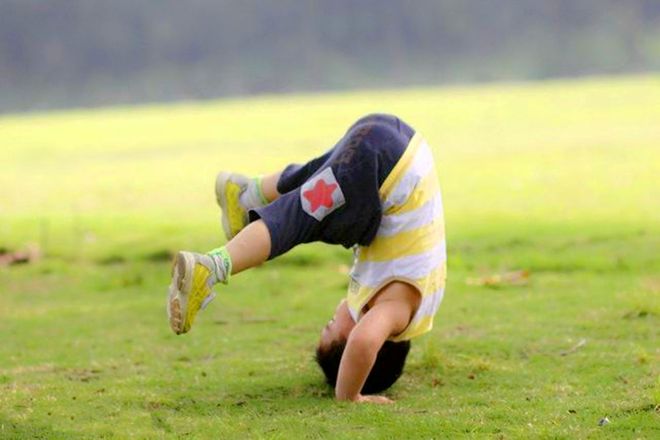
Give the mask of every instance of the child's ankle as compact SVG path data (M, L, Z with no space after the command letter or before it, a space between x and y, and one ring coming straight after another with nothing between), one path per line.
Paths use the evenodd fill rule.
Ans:
M223 284L227 284L231 276L232 268L232 263L230 255L224 246L211 250L206 254L211 257L214 264L214 268L215 282L222 282Z
M264 191L263 182L263 176L257 176L254 178L254 182L259 199L262 204L262 206L267 206L270 202L270 201L266 196Z
M240 196L240 201L247 209L251 209L265 206L269 204L269 200L265 197L262 184L263 180L261 176L252 178L246 189Z

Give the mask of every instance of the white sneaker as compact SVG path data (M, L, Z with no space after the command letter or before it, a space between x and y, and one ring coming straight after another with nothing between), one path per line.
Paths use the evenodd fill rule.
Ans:
M205 308L215 297L215 293L211 289L217 280L214 260L209 255L182 251L177 253L172 266L172 276L168 294L167 309L170 327L178 335L189 331L199 310Z

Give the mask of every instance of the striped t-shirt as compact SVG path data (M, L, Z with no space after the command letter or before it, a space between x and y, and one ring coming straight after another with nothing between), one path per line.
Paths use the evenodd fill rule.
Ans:
M368 246L360 246L356 248L347 300L351 316L357 322L369 301L382 287L393 281L402 281L413 285L421 293L421 303L405 331L389 339L395 341L408 340L431 330L434 316L443 297L446 277L446 250L442 199L431 150L420 134L416 133L410 141L404 153L379 189L383 215L376 237Z

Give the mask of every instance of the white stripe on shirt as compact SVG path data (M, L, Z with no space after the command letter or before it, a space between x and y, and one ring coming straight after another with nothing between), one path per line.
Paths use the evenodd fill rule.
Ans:
M377 287L381 281L389 277L401 277L413 280L420 279L428 275L439 266L442 262L446 260L446 245L444 239L440 243L428 251L422 253L384 261L356 261L350 275L362 286L366 286Z
M391 214L383 216L376 236L386 237L395 235L399 233L419 228L427 225L438 219L442 218L443 214L443 208L441 195L438 191L433 197L420 207L410 211L399 214Z

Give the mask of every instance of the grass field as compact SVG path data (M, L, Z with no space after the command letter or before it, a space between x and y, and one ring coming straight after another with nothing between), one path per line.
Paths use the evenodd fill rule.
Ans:
M271 97L146 107L75 111L0 117L0 246L15 251L32 243L42 250L44 257L35 263L0 268L0 438L455 438L461 436L504 438L660 438L660 78L647 76L516 85ZM375 110L396 113L422 131L434 148L445 201L449 259L448 289L432 332L414 342L404 377L386 394L398 402L390 407L336 403L311 358L319 333L346 290L350 250L311 244L232 280L186 336L176 337L168 329L164 303L171 255L178 249L207 250L223 243L212 187L215 173L222 168L262 174L294 161L302 161L329 148L355 118ZM468 282L512 270L529 271L528 284L481 286Z

